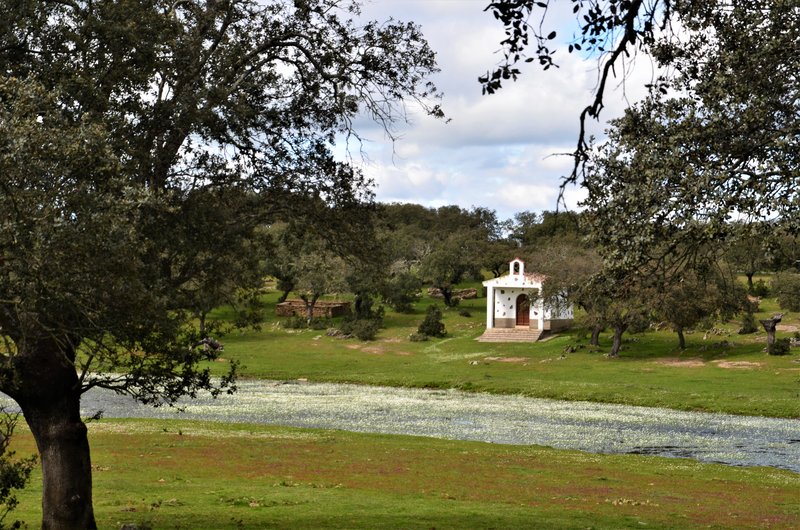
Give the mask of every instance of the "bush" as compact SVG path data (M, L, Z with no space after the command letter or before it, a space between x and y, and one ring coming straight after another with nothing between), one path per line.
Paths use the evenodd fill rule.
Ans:
M330 327L330 321L327 319L313 318L310 322L304 317L295 315L297 316L292 316L285 319L282 325L285 329L304 329L323 330Z
M382 320L376 319L348 319L342 323L339 329L342 335L350 336L354 336L360 340L365 341L369 341L374 340L377 333L382 326Z
M768 346L767 350L769 355L787 355L790 353L791 345L789 338L783 338L779 339L776 339L774 343Z
M330 324L330 320L326 319L313 318L310 322L307 323L307 328L314 330L324 330L328 328Z
M421 333L414 333L409 336L409 340L412 342L422 342L430 340L428 339L430 338L426 335Z
M306 319L302 317L298 316L292 316L285 319L282 325L285 329L306 329L308 324Z
M741 327L738 331L738 334L748 334L755 333L758 329L753 313L747 312L742 315Z
M753 283L753 286L750 290L750 294L754 296L760 297L762 298L768 296L770 292L769 288L762 278Z
M772 287L779 306L783 309L789 311L800 311L800 275L788 272L779 273L772 283Z
M417 330L418 334L426 335L429 337L444 337L446 333L445 327L442 321L442 312L435 304L428 307L425 318L419 326Z
M369 341L374 340L379 329L383 327L384 311L384 306L374 307L372 300L369 296L361 296L361 303L357 306L357 310L354 315L345 317L339 328L342 335L351 337L355 337L363 341Z
M450 308L455 308L459 306L461 299L454 295L450 298L450 303L445 305Z

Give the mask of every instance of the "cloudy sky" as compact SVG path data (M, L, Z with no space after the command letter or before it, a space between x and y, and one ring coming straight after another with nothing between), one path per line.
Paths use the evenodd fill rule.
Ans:
M432 79L444 93L443 107L451 122L445 123L411 110L412 123L400 129L400 139L393 145L376 129L366 129L364 172L375 180L377 200L385 202L412 202L434 207L455 203L463 207L482 206L496 210L501 219L523 210L538 211L555 209L560 178L571 170L571 158L559 154L572 152L577 140L579 110L590 102L597 77L597 61L561 50L556 55L560 68L543 71L533 63L524 66L522 77L515 83L508 83L495 95L483 96L477 78L500 60L499 43L503 37L502 26L484 8L489 0L365 0L364 18L383 20L389 17L418 23L436 54L441 72ZM606 121L620 114L626 103L644 95L642 85L652 77L652 69L647 59L640 59L625 85L613 84L601 117ZM573 15L568 12L552 14L552 29L558 29L557 44L567 42L577 27ZM568 206L575 207L582 194L580 189L571 187L566 196ZM595 135L601 135L606 125L597 122L590 128ZM569 10L572 2L553 2ZM362 164L361 155L353 157Z

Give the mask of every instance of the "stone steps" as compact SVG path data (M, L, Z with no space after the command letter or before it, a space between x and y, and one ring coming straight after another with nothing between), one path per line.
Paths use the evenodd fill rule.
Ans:
M476 339L480 342L494 342L498 343L507 342L534 342L538 341L542 334L542 330L501 328L494 328L492 329L487 329L484 334Z

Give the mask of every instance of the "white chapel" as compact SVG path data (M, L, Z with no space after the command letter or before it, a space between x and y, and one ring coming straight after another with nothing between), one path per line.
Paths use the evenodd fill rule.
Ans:
M542 286L545 279L543 275L525 272L525 262L518 257L509 263L509 274L482 282L486 289L487 310L486 315L486 332L477 340L499 342L532 342L538 340L543 333L557 331L570 326L574 318L572 305L563 300L558 299L545 301L541 296Z

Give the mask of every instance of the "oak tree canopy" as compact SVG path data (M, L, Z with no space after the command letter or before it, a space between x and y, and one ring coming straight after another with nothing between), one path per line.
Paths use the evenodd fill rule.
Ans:
M81 394L92 387L109 388L152 404L170 403L205 389L215 393L233 389L233 366L228 376L214 381L200 363L217 355L212 343L199 334L191 319L218 296L210 287L233 281L226 289L254 287L259 260L251 258L256 231L282 216L313 217L324 208L346 208L372 199L368 180L332 155L332 145L341 137L357 138L354 120L365 114L391 132L404 117L404 100L418 100L431 114L440 115L436 89L425 79L436 70L433 54L415 24L396 21L355 24L358 2L347 0L155 0L142 1L6 0L0 4L0 238L0 333L3 339L0 389L18 402L38 444L43 470L43 528L93 528L89 447L79 408Z

